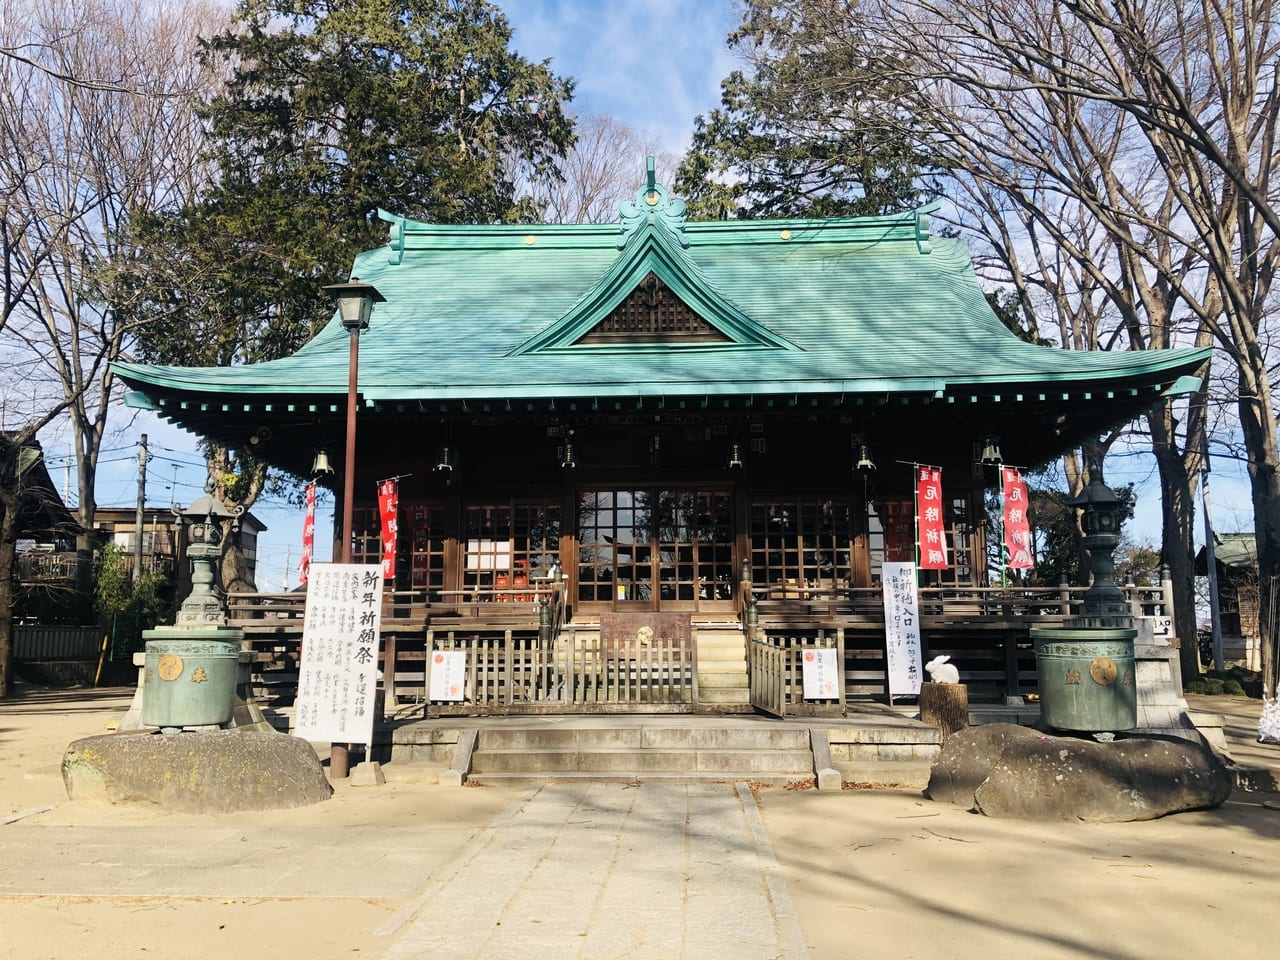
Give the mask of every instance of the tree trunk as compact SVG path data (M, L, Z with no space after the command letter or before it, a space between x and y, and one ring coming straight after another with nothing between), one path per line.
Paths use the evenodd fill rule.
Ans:
M1195 482L1188 470L1183 454L1176 449L1169 436L1167 406L1148 416L1159 473L1162 503L1161 560L1168 567L1173 588L1175 634L1180 643L1179 656L1183 683L1191 682L1200 675L1198 628L1195 606L1194 564Z
M942 732L942 742L946 742L952 734L969 726L968 690L966 685L926 682L921 685L919 701L922 722L940 728Z
M256 592L257 588L253 578L249 575L248 566L240 542L239 533L232 533L228 530L225 534L223 555L221 559L220 570L222 588L226 593L239 592Z
M9 503L0 504L0 700L9 697L12 671L13 607L15 597L16 569L16 540L17 514L16 502L11 510Z
M1269 397L1265 395L1247 399L1242 389L1240 417L1249 457L1248 470L1250 476L1259 574L1259 628L1263 687L1268 696L1275 697L1280 680L1273 620L1277 612L1272 610L1272 584L1280 574L1280 475L1277 471L1280 459Z

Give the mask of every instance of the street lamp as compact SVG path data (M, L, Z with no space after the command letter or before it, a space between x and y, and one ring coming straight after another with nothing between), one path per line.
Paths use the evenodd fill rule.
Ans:
M353 276L350 282L328 285L322 288L337 304L342 325L350 335L347 404L346 443L344 471L343 506L339 562L350 563L352 538L358 378L359 337L361 331L368 329L373 304L385 302L385 297L371 284L361 282Z
M370 317L374 303L385 302L385 298L373 285L360 282L355 276L347 283L328 285L321 288L336 301L342 325L350 335L347 405L346 440L344 466L343 508L338 562L346 564L351 563L357 410L359 338L361 331L368 329ZM346 778L348 771L348 744L331 744L330 763L330 776L336 779Z

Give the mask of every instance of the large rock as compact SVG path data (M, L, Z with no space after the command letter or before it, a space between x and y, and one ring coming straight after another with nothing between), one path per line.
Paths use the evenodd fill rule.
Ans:
M1062 820L1121 822L1151 819L1175 812L1219 806L1231 794L1231 775L1206 747L1177 737L1131 737L1108 743L1065 737L1054 737L1015 725L993 724L955 733L943 748L933 766L926 795L935 800L956 803L990 816L1043 821Z
M290 808L312 804L328 798L333 792L312 746L302 739L274 732L219 730L165 735L153 732L123 733L94 736L73 742L63 756L62 773L68 795L72 800L93 799L115 802L144 801L178 812L213 813Z
M956 803L968 809L973 809L975 792L983 783L1008 744L1025 740L1048 739L1033 729L1013 724L984 724L954 733L943 747L932 764L926 795L935 801Z

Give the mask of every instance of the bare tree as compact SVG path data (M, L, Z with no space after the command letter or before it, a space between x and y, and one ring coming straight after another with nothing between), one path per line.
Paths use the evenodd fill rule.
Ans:
M1141 4L1095 0L871 0L855 5L827 0L779 0L771 16L806 21L804 35L821 37L910 81L911 113L928 149L1000 201L981 220L988 225L1013 211L1082 264L1081 285L1071 298L1102 290L1117 314L1113 345L1128 349L1214 343L1235 374L1234 402L1249 466L1263 575L1280 574L1280 468L1265 323L1280 246L1280 198L1274 178L1280 121L1280 24L1273 0L1149 0ZM1169 406L1147 420L1165 494L1165 561L1189 571L1192 502L1206 408L1203 396L1187 410ZM1071 234L1079 217L1095 224L1106 236L1105 258ZM857 82L836 72L809 81L826 95L841 83L851 101L862 94ZM1270 690L1276 687L1275 638L1267 640L1264 659ZM1179 629L1192 632L1191 605L1184 596ZM1010 253L1026 253L1021 242L1009 245Z
M616 118L603 114L586 114L574 117L576 139L574 145L559 166L558 177L532 187L533 198L542 208L543 221L557 223L608 223L618 219L620 203L632 199L643 178L646 155L654 155L659 182L675 171L675 159L663 150L655 138L643 135Z
M1183 341L1214 342L1236 375L1235 410L1247 455L1261 568L1266 576L1280 573L1280 462L1266 321L1280 249L1280 197L1273 177L1280 144L1280 23L1273 0L1235 0L1225 3L1154 0L1144 3L917 0L881 10L884 39L905 44L922 91L932 104L995 106L996 137L981 136L982 150L1000 152L1012 140L1021 145L1044 143L1034 126L1049 120L1066 135L1060 151L1033 153L1033 164L1101 224L1115 243L1117 274L1096 276L1122 310L1130 348L1171 346L1178 335L1178 313L1188 317ZM1166 501L1165 559L1189 568L1190 518L1205 406L1201 402L1186 413L1180 450L1173 408L1148 418ZM943 139L963 134L962 112L943 110L936 113ZM1263 665L1268 690L1276 692L1276 637L1264 641ZM1016 108L1030 104L1039 108L1019 117ZM1099 115L1110 118L1104 127L1090 124Z
M1210 343L1209 327L1181 302L1178 289L1202 291L1206 275L1202 263L1172 226L1179 218L1179 200L1162 175L1133 119L1113 105L1084 101L1056 90L1013 91L988 73L988 86L960 91L943 83L924 88L931 101L925 110L946 133L938 147L961 190L962 226L991 245L1004 279L1024 293L1024 303L1047 306L1042 315L1057 319L1059 344L1072 349L1147 349ZM1162 554L1175 586L1175 614L1180 638L1196 636L1193 555L1196 483L1206 430L1207 381L1192 402L1166 402L1146 414L1147 437L1156 460L1162 495ZM1188 640L1181 651L1184 676L1194 676L1199 669L1196 645ZM1087 482L1074 453L1065 462L1074 494ZM1103 438L1106 450L1118 438Z
M12 0L0 13L0 264L4 284L0 331L0 360L22 392L6 401L7 416L19 418L18 438L29 438L60 417L68 420L75 445L79 518L83 531L76 544L82 578L90 571L96 471L114 384L109 364L125 350L133 332L99 290L101 273L134 252L121 242L123 224L138 213L178 203L199 189L205 174L198 156L203 130L192 109L195 97L211 80L194 55L200 34L223 16L199 0L172 9L140 0ZM7 692L14 544L0 529L0 696ZM0 489L15 477L0 469Z

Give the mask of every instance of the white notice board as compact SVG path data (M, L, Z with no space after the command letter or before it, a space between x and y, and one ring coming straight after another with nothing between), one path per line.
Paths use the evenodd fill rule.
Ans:
M310 569L306 601L294 735L310 740L371 745L380 650L380 626L382 583L381 565L333 564L313 564Z
M822 648L818 649L804 649L802 659L803 697L807 700L838 699L839 695L837 683L837 651L833 648Z
M886 656L889 696L919 696L923 670L916 572L915 563L885 562L882 566L886 635Z
M432 702L443 701L460 701L464 699L466 667L466 651L448 651L434 650L431 654L428 700Z

